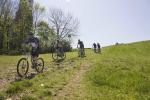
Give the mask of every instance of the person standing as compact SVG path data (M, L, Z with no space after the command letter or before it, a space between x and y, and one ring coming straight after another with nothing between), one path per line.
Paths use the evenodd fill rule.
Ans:
M31 52L30 50L32 62L32 67L33 69L37 66L34 64L36 64L38 56L39 56L40 40L39 42L39 39L36 37L35 37L33 32L29 32L28 35L28 37L26 41L25 40L25 44L31 46Z
M96 53L96 49L97 47L96 43L93 43L93 48L95 53Z
M101 47L100 43L97 43L97 47L98 53L101 53Z
M77 48L79 48L79 53L81 53L83 50L83 56L85 56L84 43L79 39L78 41ZM81 56L80 54L78 55Z

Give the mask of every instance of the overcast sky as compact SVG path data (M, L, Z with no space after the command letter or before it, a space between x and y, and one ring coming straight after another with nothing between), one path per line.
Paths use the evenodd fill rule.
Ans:
M80 20L80 28L78 34L80 35L76 38L75 43L78 38L82 40L84 43L86 48L87 47L91 47L94 41L95 43L100 42L102 46L110 45L115 43L118 42L122 43L126 43L145 40L150 40L150 0L34 0L40 3L41 5L45 6L47 10L54 7L60 8L67 12L71 13Z

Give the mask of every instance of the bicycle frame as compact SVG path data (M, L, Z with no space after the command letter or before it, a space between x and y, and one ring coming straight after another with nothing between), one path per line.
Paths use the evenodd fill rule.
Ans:
M33 60L30 52L24 52L22 56L22 58L26 58L27 61L31 61L31 65L33 65Z
M83 56L84 54L84 49L82 48L83 49L79 48L78 49L79 51L78 52L79 56Z

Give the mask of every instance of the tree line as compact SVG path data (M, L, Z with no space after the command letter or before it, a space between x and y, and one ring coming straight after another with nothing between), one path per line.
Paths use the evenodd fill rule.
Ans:
M34 1L33 5L29 4L28 0L0 0L0 54L21 54L22 44L24 40L25 42L28 32L32 31L40 40L40 48L41 53L47 53L52 51L54 42L58 39L62 41L64 45L65 50L67 51L71 50L71 44L72 40L78 31L79 23L78 19L74 17L69 13L65 13L62 9L56 8L50 8L48 11L38 3Z

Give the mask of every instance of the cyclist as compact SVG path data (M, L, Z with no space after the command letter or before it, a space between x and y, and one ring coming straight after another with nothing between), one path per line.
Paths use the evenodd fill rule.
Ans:
M93 43L94 52L96 53L96 49L97 47L96 43Z
M64 55L63 46L62 41L61 43L58 39L57 41L56 45L56 49L58 50L60 56L64 56L63 53Z
M77 48L80 48L78 49L83 50L84 55L85 57L85 53L84 46L83 42L79 39L78 41Z
M37 37L36 38L32 32L29 32L28 35L28 37L25 43L30 46L31 46L31 52L30 50L32 63L32 68L35 68L37 59L39 55L39 47L40 47L39 43L39 39Z
M97 43L97 48L99 53L101 53L101 47L99 43Z

